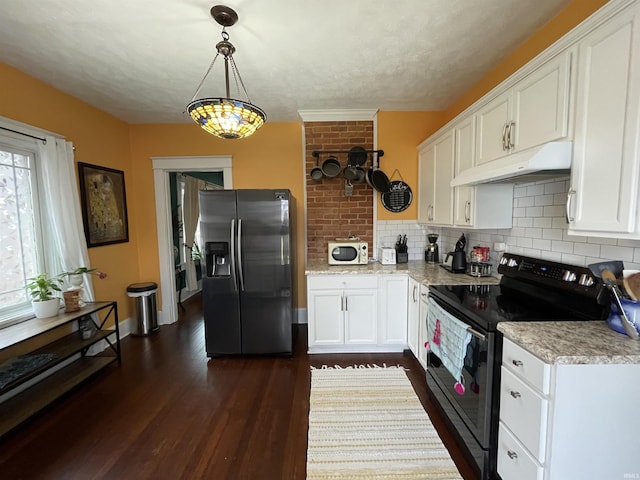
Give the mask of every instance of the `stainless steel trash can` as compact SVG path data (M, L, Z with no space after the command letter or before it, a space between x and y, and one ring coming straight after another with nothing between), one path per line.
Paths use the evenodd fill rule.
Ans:
M153 332L158 330L157 317L157 304L156 295L158 288L157 284L153 282L140 283L132 284L127 287L127 295L133 299L135 304L133 311L135 312L131 329L131 334L141 336L148 335Z

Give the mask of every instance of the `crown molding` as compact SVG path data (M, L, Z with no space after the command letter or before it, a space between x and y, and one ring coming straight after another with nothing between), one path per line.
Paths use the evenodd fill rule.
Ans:
M298 113L303 122L344 121L375 121L377 116L378 109L359 109L341 110L319 109L315 109L313 110L299 110Z

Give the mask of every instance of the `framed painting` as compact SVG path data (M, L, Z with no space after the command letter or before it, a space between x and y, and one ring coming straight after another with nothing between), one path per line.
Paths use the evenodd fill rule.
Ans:
M129 242L128 224L125 189L124 172L119 170L78 162L81 203L85 235L88 247L93 247L125 242Z

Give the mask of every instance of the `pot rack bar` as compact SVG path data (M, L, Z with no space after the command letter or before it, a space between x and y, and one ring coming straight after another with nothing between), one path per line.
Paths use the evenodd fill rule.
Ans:
M325 150L319 151L317 150L312 152L313 157L317 159L320 155L325 154L334 154L365 153L375 153L380 157L384 156L384 150L361 150L357 152L353 152L350 150Z

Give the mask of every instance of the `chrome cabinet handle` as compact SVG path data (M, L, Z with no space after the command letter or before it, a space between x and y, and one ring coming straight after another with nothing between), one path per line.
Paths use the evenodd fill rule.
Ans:
M348 311L348 297L346 296L344 297L345 301L345 311Z
M508 123L507 138L507 150L511 150L515 145L513 142L513 135L515 126L515 122L511 121Z
M514 398L516 399L521 397L521 394L519 392L515 391L510 391L510 395Z
M507 131L509 124L509 122L508 122L503 125L502 139L502 147L503 151L506 151L507 149L507 145L506 141Z
M507 456L511 459L517 459L518 457L517 453L513 451L509 450L507 452Z
M575 218L571 216L571 207L572 201L571 201L573 197L576 193L576 191L572 189L570 189L567 194L566 211L566 217L567 223L575 222Z
M519 367L523 366L523 362L519 360L513 360L512 362L515 366Z
M417 302L417 297L416 295L417 291L417 287L418 286L414 285L413 289L413 293L412 295L414 304L415 303Z
M470 201L466 201L465 204L465 221L466 223L470 223L470 219L471 203Z

